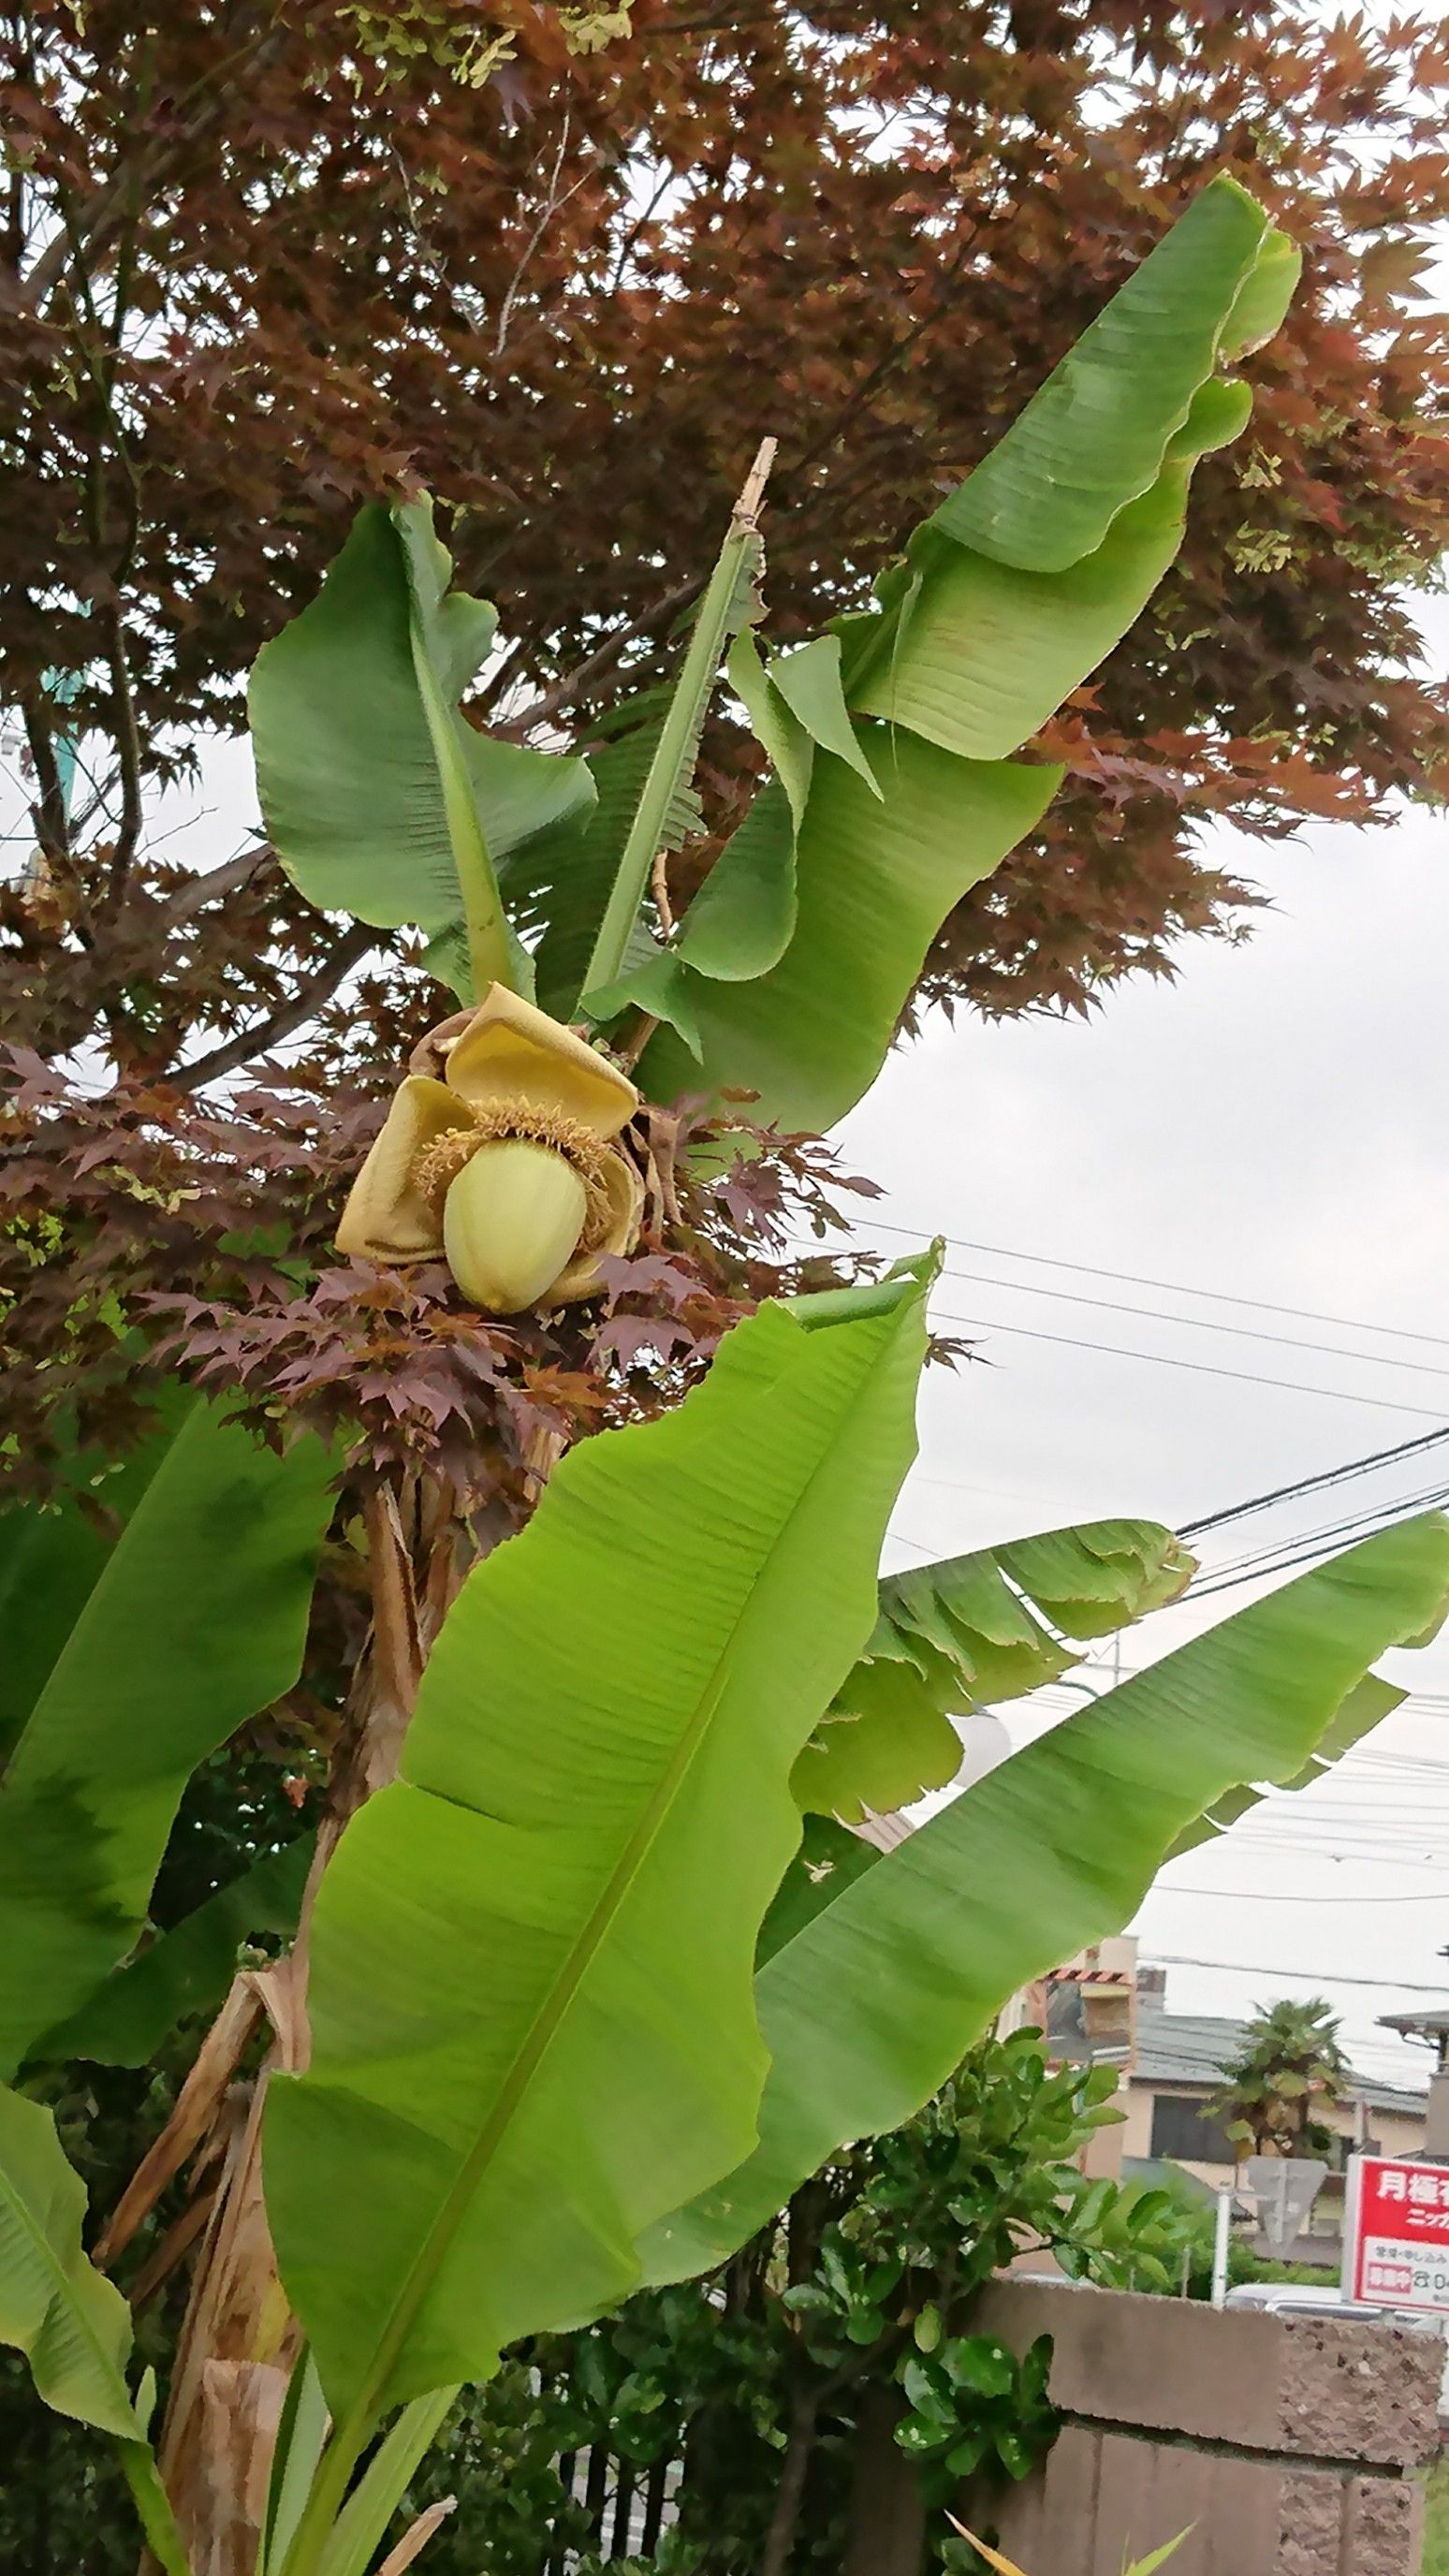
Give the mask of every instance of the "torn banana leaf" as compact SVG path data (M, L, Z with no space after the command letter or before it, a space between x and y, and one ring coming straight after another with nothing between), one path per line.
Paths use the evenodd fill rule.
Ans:
M880 1583L880 1617L870 1644L796 1764L792 1785L802 1808L856 1822L868 1810L887 1812L952 1781L961 1763L961 1744L952 1718L1033 1691L1080 1660L1070 1644L1113 1633L1177 1596L1191 1578L1195 1562L1167 1529L1150 1522L1113 1520L1067 1528L892 1575Z

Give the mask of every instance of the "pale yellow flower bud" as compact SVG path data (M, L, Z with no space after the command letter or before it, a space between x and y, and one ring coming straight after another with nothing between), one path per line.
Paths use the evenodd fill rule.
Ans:
M534 1142L506 1139L479 1146L449 1186L443 1210L444 1247L448 1264L465 1295L478 1307L497 1313L516 1313L535 1304L564 1270L579 1243L588 1215L588 1193L578 1171L556 1149Z
M464 1295L483 1310L509 1314L592 1295L602 1286L601 1261L627 1253L638 1239L644 1189L632 1161L612 1143L638 1105L639 1095L625 1074L575 1033L496 985L454 1036L454 1022L428 1040L423 1061L445 1066L446 1081L425 1070L406 1076L349 1197L335 1239L342 1254L395 1265L445 1257Z

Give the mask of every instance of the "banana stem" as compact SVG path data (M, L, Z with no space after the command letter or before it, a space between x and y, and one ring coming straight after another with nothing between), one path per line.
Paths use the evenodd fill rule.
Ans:
M158 2471L154 2456L148 2443L118 2438L116 2448L150 2551L167 2576L192 2576L188 2555Z
M741 587L757 569L761 554L757 515L777 442L764 440L736 504L727 534L696 620L688 650L627 838L584 981L582 1007L587 1013L589 993L610 986L623 971L630 934L660 853L676 795L689 784L697 752L699 736L725 644L738 625Z

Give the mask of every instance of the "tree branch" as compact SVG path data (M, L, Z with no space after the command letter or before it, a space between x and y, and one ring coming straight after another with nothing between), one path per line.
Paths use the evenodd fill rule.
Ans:
M514 307L527 267L554 217L582 188L590 174L587 167L569 189L560 197L559 182L570 137L571 121L567 111L563 119L545 203L522 252L501 304L493 356L496 362L502 358Z
M118 591L136 548L141 512L140 482L115 405L111 373L119 353L105 333L96 308L84 247L67 194L61 193L64 238L74 260L76 288L67 288L79 351L95 392L102 434L108 431L128 484L129 522L109 577L113 596L95 602L96 620L103 638L114 709L116 748L121 788L121 817L98 915L112 919L120 907L144 826L143 756ZM107 538L102 440L99 436L87 470L87 502L92 541L98 560L106 554ZM122 238L122 255L134 221L129 208ZM118 289L117 332L124 318Z
M189 1093L242 1067L303 1027L335 992L352 968L381 943L377 928L360 922L344 935L322 966L298 988L291 1000L266 1020L239 1034L203 1058L158 1077L168 1088Z
M69 867L71 853L66 801L54 755L51 728L37 706L27 698L22 709L28 750L34 769L39 795L30 808L37 839L46 858L63 869Z
M242 887L275 857L270 845L262 843L189 882L163 901L157 908L160 922L167 930L182 925L212 901Z
M113 180L95 191L76 212L75 227L80 244L98 268L111 256L133 205L146 201L172 172L190 144L203 139L228 114L236 95L229 85L231 76L245 63L252 77L284 50L290 30L267 12L260 17L251 35L183 95L165 144L142 148L130 162L123 162ZM30 269L21 291L33 311L41 311L62 280L73 245L63 225ZM188 118L185 111L193 100L197 102Z
M109 868L101 914L113 916L122 901L143 828L142 750L119 605L113 603L102 610L99 621L105 642L116 722L116 743L121 785L121 821Z
M822 432L782 470L782 481L794 481L834 445L865 405L890 380L928 329L943 318L948 308L949 289L955 284L967 255L980 238L981 224L977 224L964 235L937 281L934 300L896 342L864 374Z
M790 2430L776 2499L760 2563L761 2576L785 2576L794 2547L815 2440L820 2400L819 2392L799 2391L792 2404Z
M627 647L681 609L705 586L701 578L692 578L671 589L594 652L565 679L541 695L510 724L496 729L509 738L522 736L575 702L593 680L602 675Z

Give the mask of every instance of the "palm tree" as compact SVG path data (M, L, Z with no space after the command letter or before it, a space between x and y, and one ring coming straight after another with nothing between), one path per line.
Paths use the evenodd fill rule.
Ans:
M1345 2096L1350 2070L1338 2042L1339 2024L1328 2002L1319 1998L1300 2003L1285 2000L1259 2012L1245 2029L1237 2058L1224 2069L1225 2088L1205 2107L1223 2122L1241 2160L1251 2153L1291 2157L1330 2152L1334 2134L1314 2113Z

